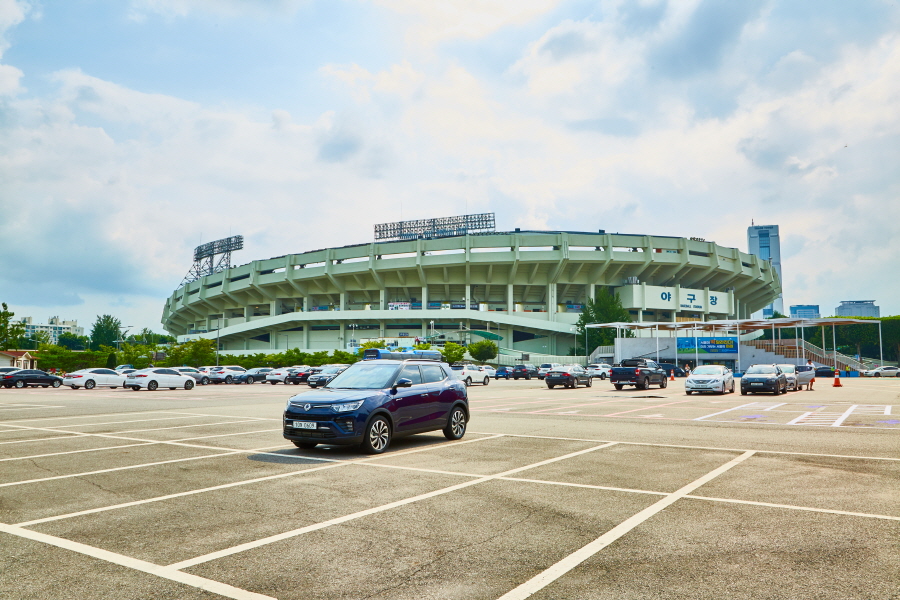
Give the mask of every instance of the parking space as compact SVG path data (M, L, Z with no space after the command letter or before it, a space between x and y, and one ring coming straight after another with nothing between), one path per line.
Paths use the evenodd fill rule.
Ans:
M900 437L900 381L846 380L844 385L776 396L686 396L679 380L662 389L617 391L601 380L589 388L548 390L540 381L499 381L469 389L473 414L466 437L450 443L438 433L397 440L387 454L371 457L340 446L301 451L281 438L280 415L287 397L305 388L266 386L211 386L177 394L104 390L2 390L0 400L0 595L21 598L74 595L97 598L504 598L754 598L758 597L889 598L900 593Z

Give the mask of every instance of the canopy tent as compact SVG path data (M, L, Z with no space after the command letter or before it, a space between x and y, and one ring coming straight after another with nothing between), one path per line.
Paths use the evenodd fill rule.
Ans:
M883 364L883 346L881 321L876 319L832 318L809 319L791 318L778 318L774 319L746 319L672 322L618 322L586 325L587 328L610 328L618 330L654 330L657 334L661 331L712 331L717 332L736 331L739 338L741 332L764 330L773 330L773 336L776 330L787 328L799 328L803 337L803 327L821 327L823 332L823 354L824 352L824 327L831 325L832 331L835 367L837 367L837 352L834 328L839 325L866 324L877 324L879 333L879 359ZM738 364L740 364L740 343L737 344ZM659 352L657 340L657 356Z

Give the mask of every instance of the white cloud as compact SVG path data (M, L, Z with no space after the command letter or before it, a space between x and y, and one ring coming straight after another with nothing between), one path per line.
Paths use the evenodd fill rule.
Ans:
M130 13L131 18L139 21L144 19L151 14L156 14L168 18L183 18L192 13L202 13L230 17L237 17L245 15L290 14L309 0L151 0L131 0Z

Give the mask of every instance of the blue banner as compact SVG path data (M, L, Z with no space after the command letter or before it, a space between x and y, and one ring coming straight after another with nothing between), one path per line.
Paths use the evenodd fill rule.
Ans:
M709 354L719 354L724 353L737 354L737 337L677 337L677 352L680 354L690 353ZM695 341L700 345L695 350Z

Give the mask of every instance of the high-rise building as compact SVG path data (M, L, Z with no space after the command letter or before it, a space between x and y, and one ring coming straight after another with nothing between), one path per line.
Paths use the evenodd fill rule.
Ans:
M780 238L778 225L764 225L756 226L755 224L748 227L748 252L757 256L762 260L770 261L783 285L780 255ZM763 318L773 317L774 310L784 315L783 294L780 295L770 304L762 309Z
M841 317L869 317L880 318L880 308L874 304L875 300L858 300L856 301L841 301L841 304L835 310L835 315Z
M50 344L57 344L61 334L68 333L79 336L84 336L84 329L78 326L77 321L61 321L57 315L49 318L47 324L34 324L32 317L24 317L19 320L25 327L25 338L31 338L36 332L43 332L48 334Z
M812 319L816 319L820 318L820 312L819 305L790 305L790 318Z

